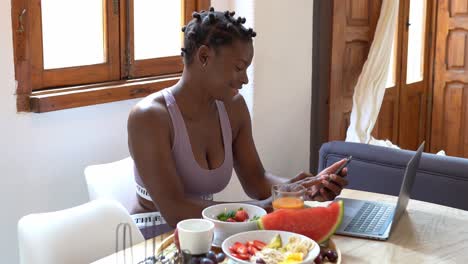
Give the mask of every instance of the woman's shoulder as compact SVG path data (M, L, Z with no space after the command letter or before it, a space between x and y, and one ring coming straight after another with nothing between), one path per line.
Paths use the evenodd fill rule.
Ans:
M241 94L237 94L230 100L226 100L224 103L227 112L229 116L231 122L231 126L239 127L242 123L247 121L250 122L250 116L248 108L246 102L244 98Z
M162 93L158 92L151 94L140 100L137 104L133 106L130 112L128 119L128 125L129 129L133 127L140 129L143 128L156 128L160 129L164 127L169 119L169 114Z

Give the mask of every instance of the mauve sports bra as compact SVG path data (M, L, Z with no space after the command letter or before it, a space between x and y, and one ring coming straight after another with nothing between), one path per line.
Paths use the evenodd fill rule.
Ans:
M186 194L190 196L198 196L204 199L212 199L212 194L219 192L225 188L229 182L232 174L233 165L232 142L232 133L228 115L224 106L223 102L217 100L216 105L218 110L219 120L221 125L224 148L224 161L221 166L215 169L205 169L200 166L193 155L192 149L185 123L171 91L168 88L161 91L164 97L171 118L174 131L174 137L172 149L172 155L175 161L176 169L178 174L181 178ZM135 179L137 187L137 194L147 200L151 200L137 171L135 166Z

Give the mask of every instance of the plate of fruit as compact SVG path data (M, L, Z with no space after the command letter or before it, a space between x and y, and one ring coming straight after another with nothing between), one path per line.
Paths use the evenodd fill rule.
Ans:
M226 256L235 262L245 264L253 263L262 264L312 264L320 253L320 247L315 241L305 236L295 233L285 231L269 230L255 230L236 234L229 237L222 243L222 249Z

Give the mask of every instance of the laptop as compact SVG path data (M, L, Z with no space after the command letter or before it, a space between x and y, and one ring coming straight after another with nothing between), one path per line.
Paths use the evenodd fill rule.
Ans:
M382 202L369 201L344 198L337 198L344 201L344 215L342 223L335 233L337 234L381 240L386 240L389 238L391 231L405 211L409 200L411 191L424 147L424 141L419 147L415 154L407 164L397 203L393 204Z

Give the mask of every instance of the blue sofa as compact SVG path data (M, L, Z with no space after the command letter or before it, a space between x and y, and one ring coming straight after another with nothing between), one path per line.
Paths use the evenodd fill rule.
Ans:
M337 161L350 155L354 158L348 166L348 172L349 184L347 188L393 195L398 195L407 163L415 151L401 150L371 145L338 141L334 141L323 144L320 150L319 163L319 172ZM411 198L461 209L468 210L468 159L424 153L423 153L413 188L411 194Z

